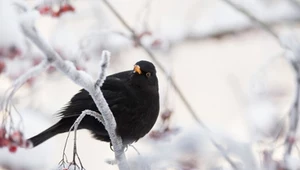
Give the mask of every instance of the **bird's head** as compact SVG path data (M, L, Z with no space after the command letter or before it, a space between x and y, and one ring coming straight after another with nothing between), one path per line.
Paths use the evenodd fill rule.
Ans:
M151 62L142 60L140 61L138 61L134 66L132 74L132 81L133 83L141 88L146 87L152 86L158 88L158 80L156 75L156 71L155 67Z

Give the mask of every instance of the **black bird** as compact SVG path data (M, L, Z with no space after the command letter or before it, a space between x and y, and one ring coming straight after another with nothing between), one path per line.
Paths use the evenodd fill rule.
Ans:
M117 124L116 133L121 136L124 145L130 144L138 140L149 132L155 123L159 113L159 96L158 79L157 79L155 66L151 62L145 61L139 61L134 66L133 70L118 73L108 76L102 85L101 90L115 118ZM82 88L78 93L74 95L68 104L58 113L61 118L57 123L39 134L29 139L32 143L34 147L54 136L61 133L68 132L73 123L84 110L88 109L94 111L99 112L94 102L89 93ZM77 129L87 129L92 133L93 137L101 141L110 142L110 139L105 127L92 116L85 116Z

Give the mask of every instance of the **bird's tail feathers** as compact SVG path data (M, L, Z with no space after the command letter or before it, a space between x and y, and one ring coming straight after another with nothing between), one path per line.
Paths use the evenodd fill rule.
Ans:
M27 140L32 143L32 146L35 147L49 139L56 135L61 133L68 132L73 123L73 121L66 121L63 119L61 120L49 128L38 134L39 135L34 136Z

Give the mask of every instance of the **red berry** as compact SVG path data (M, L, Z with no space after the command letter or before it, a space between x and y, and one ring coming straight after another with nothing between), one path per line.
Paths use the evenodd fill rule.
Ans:
M59 11L57 12L52 11L51 14L52 17L56 17L55 18L60 16L60 12Z
M45 15L46 14L50 14L52 12L52 8L51 8L48 6L43 6L38 9L40 13L40 14Z
M172 113L172 111L168 109L166 110L161 114L161 118L164 120L169 119L171 117Z
M12 146L9 147L9 151L12 153L15 153L17 150L17 146L12 145Z
M1 127L0 130L0 139L5 138L6 133L6 129L3 127Z
M26 82L30 87L34 84L35 80L35 79L36 78L33 77L29 78Z
M52 73L57 69L53 66L50 66L47 70L47 73Z
M71 12L75 11L74 7L69 4L66 4L62 6L61 7L59 11L62 13L64 12L73 11Z
M0 141L0 148L3 147L5 147L9 145L9 141L7 139L3 138L1 138Z
M79 70L85 71L87 69L83 68L85 67L79 66L77 64L76 69Z
M20 144L22 143L23 139L23 135L20 131L16 131L12 133L9 137L10 140L15 143Z
M33 61L33 65L35 66L39 64L40 62L41 64L42 59L40 58L34 58Z
M2 48L0 48L0 57L4 56L4 49Z
M295 143L296 139L294 138L296 137L290 136L288 138L288 143L292 144Z
M157 39L155 40L151 43L151 46L155 48L156 47L157 47L161 46L162 42L161 40Z
M9 57L9 59L13 59L17 56L20 56L21 54L21 50L19 49L15 46L11 46L9 49L8 59Z
M52 16L54 17L58 17L63 13L71 11L74 12L75 10L75 8L69 4L64 4L66 5L61 6L59 10L57 12L53 12L52 10Z
M0 75L3 71L4 73L4 71L6 67L6 66L4 62L5 61L0 61ZM0 133L1 135L1 131ZM0 128L0 130L1 130L1 129Z
M158 139L162 137L162 133L158 131L154 131L150 132L149 136L154 139Z

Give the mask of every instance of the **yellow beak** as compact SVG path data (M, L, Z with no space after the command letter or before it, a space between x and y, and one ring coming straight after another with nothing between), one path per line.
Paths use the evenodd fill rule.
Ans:
M136 73L141 74L142 74L142 72L139 65L135 65L134 68L134 73L138 72Z

